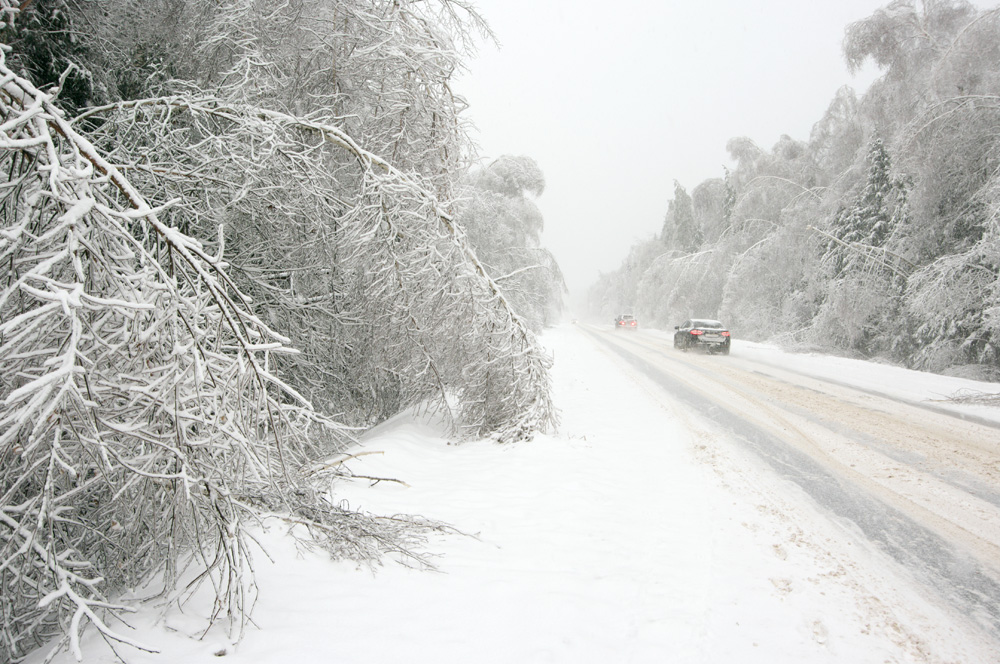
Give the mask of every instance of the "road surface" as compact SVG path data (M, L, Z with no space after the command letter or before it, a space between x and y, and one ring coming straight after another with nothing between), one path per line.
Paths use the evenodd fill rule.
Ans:
M964 419L926 405L905 402L741 357L737 341L729 357L677 350L661 336L583 326L584 330L598 343L653 380L693 415L705 418L766 461L777 473L799 485L830 517L850 522L868 539L902 565L923 585L993 634L1000 634L1000 428L990 423Z

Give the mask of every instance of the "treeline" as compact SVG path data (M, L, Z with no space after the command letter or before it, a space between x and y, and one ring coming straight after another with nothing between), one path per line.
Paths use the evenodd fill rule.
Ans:
M884 72L860 99L850 87L839 90L806 142L785 136L768 151L746 138L733 138L726 146L736 166L688 191L676 181L659 236L635 246L619 270L603 275L587 296L593 313L608 318L623 310L634 310L650 324L669 328L690 315L724 319L740 337L801 346L818 346L867 357L879 357L931 371L960 370L982 377L1000 376L1000 103L1000 10L983 11L962 0L897 1L846 28L843 53L854 70L871 60Z
M77 648L80 629L94 624L107 639L130 642L108 622L119 592L155 579L166 601L181 601L204 582L217 594L216 613L243 627L254 593L248 525L270 514L337 554L369 561L388 551L421 563L410 547L423 522L363 516L341 507L328 491L331 474L346 472L341 462L323 463L342 451L358 433L410 407L437 413L457 436L519 441L553 425L547 357L533 333L556 315L562 296L558 267L537 241L542 221L532 201L545 180L531 159L511 156L476 169L459 96L450 87L476 37L490 34L480 15L459 0L0 0L0 614L0 661L17 661L44 644Z

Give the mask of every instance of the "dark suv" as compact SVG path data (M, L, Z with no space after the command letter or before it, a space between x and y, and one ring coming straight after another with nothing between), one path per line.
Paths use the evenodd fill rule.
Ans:
M694 348L702 348L711 353L715 352L726 355L730 353L731 337L730 333L722 323L718 321L705 319L691 319L675 327L674 342L674 347L679 349L686 350Z

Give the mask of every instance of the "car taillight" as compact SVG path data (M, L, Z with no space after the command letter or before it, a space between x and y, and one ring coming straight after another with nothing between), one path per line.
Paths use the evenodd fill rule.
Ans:
M629 324L632 326L636 326L636 322L634 321L633 321Z
M702 330L695 329L690 331L690 334L695 335L700 335L704 334L704 330Z
M725 331L721 332L721 335L725 337L729 337L730 336L730 332L728 331Z

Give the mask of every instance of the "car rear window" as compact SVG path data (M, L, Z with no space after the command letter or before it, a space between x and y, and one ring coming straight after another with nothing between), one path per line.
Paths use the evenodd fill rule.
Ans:
M718 321L710 320L692 320L692 327L695 327L711 329L723 329L724 327L722 323Z

